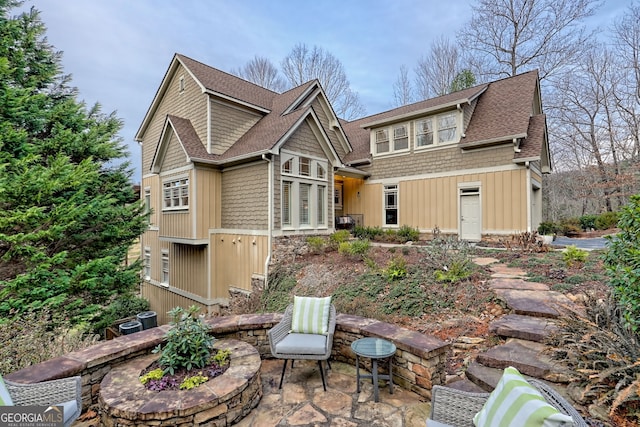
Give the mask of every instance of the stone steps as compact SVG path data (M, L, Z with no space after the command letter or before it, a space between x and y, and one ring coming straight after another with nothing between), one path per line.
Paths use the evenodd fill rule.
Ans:
M516 314L510 314L490 323L489 328L489 332L502 337L515 338L537 342L541 342L559 329L554 322L546 318L535 317Z

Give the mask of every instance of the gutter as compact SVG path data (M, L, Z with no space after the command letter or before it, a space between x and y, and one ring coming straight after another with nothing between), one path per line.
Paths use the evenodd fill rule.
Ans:
M269 266L272 256L272 246L273 224L273 202L274 198L273 191L273 162L270 155L262 154L261 158L269 164L268 171L268 251L264 266L264 284L265 290L268 286Z

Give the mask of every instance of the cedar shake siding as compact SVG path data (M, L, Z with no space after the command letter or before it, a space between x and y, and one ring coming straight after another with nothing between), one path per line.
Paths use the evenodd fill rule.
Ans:
M295 152L304 155L325 159L327 158L325 152L319 144L308 123L304 122L287 141L283 146L282 149Z
M222 173L222 229L265 230L268 226L268 166L266 162L261 161L245 167L239 167Z
M170 171L187 165L188 160L186 154L177 137L174 131L170 129L169 134L169 138L167 150L164 157L161 168L162 172Z
M229 105L228 103L213 98L210 103L211 107L211 153L221 155L228 149L243 135L260 120L262 116L239 107Z

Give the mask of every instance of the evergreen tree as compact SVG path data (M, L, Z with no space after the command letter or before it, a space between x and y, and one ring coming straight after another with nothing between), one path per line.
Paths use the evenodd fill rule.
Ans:
M35 9L14 16L10 13L21 3L13 0L0 0L0 317L6 319L27 310L48 309L76 323L86 322L100 316L102 310L115 296L132 292L139 280L140 263L125 264L128 249L147 226L142 203L136 199L130 180L132 172L126 160L128 154L118 133L123 124L114 114L104 115L97 104L91 108L77 100L77 91L69 86L69 77L62 74L61 55L49 45L45 36L46 28Z

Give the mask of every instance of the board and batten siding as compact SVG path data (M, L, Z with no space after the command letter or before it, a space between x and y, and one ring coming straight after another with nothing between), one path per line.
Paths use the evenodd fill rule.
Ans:
M187 308L193 305L200 307L200 314L209 314L207 306L195 300L179 294L172 292L166 288L143 282L141 286L141 296L149 301L151 307L157 314L157 321L159 325L167 324L171 320L167 313L172 309L179 306L180 307Z
M407 179L392 182L398 184L399 225L409 225L425 232L433 230L436 226L445 232L457 232L459 221L459 203L460 185L474 186L479 183L482 212L482 234L506 234L527 230L527 193L526 168L507 170L456 175L443 177ZM367 183L361 188L362 212L356 212L357 206L350 198L347 207L350 213L363 213L365 226L383 226L383 183ZM353 185L358 192L357 182L353 182Z
M193 174L195 175L194 184L195 188L193 192L196 198L196 239L209 239L209 230L221 227L222 206L221 201L221 188L222 178L221 173L217 170L196 167Z
M170 284L171 286L203 298L208 298L209 294L209 290L207 276L208 249L206 245L198 245L172 244L170 255Z
M251 279L254 274L265 275L264 266L268 252L268 244L269 240L267 235L253 234L227 233L220 233L212 234L210 243L212 272L214 285L211 298L229 298L229 287L251 291Z
M198 84L180 64L170 78L166 91L160 100L152 119L143 136L142 147L142 175L150 173L150 169L165 122L167 114L173 115L190 120L192 125L201 141L206 145L207 125L207 110L208 96L202 93ZM180 91L180 77L184 77L184 90Z
M268 226L268 163L264 161L259 161L246 166L223 171L222 176L221 203L223 208L221 212L221 229L237 229L266 230Z

